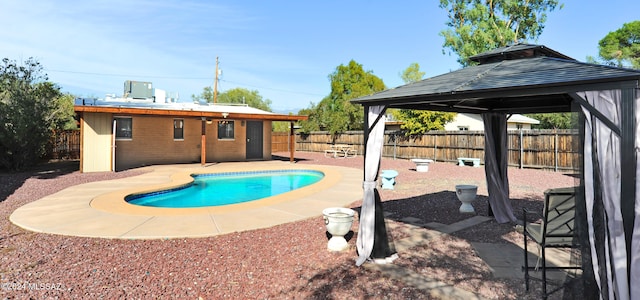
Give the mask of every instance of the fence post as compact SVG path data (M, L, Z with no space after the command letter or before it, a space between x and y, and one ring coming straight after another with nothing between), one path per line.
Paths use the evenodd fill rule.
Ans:
M395 161L396 157L396 151L397 141L396 132L394 132L393 131L392 136L394 143L393 154L393 158Z
M558 170L558 136L557 129L554 129L554 134L555 132L554 139L554 169L556 173Z
M432 160L437 161L437 134L434 133L433 135L434 139L434 159Z
M523 169L524 161L523 162L524 157L523 144L523 131L522 129L518 130L520 131L520 169Z
M467 145L467 152L466 150L467 154L466 157L471 157L470 150L470 139L471 141L470 135L466 135Z

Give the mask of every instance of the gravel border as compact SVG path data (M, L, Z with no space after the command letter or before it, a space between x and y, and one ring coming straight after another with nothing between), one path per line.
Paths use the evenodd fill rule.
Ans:
M427 291L419 290L400 281L387 278L378 272L355 266L355 232L349 241L349 251L334 253L326 250L327 237L321 216L264 229L241 232L207 238L152 240L121 240L72 237L29 232L10 223L8 217L16 208L70 186L82 183L137 175L141 172L135 169L116 173L79 173L77 161L49 163L27 172L0 174L0 297L5 298L110 298L275 299L432 299ZM490 270L473 251L470 242L521 243L521 237L510 224L500 224L490 221L469 229L444 236L437 241L414 249L409 253L401 253L397 263L421 274L490 299L538 299L540 286L534 282L529 293L525 293L522 279L506 280L492 278ZM479 215L486 215L486 188L483 168L459 167L449 163L433 163L427 173L414 172L415 165L407 160L384 158L381 169L394 169L398 171L396 190L381 190L385 210L396 216L387 220L390 234L396 240L420 230L401 221L405 217L419 218L425 222L453 223L469 217L456 212L459 204L453 191L455 183L479 184L479 196L474 205ZM509 169L512 204L517 212L523 207L540 210L543 191L548 188L575 185L574 177L548 171ZM362 157L343 159L325 158L322 153L296 152L296 164L331 164L362 169ZM288 160L288 153L277 153L276 159ZM350 206L357 210L361 203L355 202ZM357 231L357 220L352 229Z

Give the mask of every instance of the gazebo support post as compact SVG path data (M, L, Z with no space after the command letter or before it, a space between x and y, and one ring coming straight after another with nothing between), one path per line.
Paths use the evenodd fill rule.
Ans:
M206 118L202 116L201 125L201 152L201 164L203 167L206 163Z
M360 214L359 230L356 243L359 257L356 261L356 265L360 266L366 261L371 260L375 262L385 262L393 261L397 256L396 250L393 244L388 237L385 224L383 211L379 194L376 188L384 140L385 112L387 107L380 105L371 106L365 105L364 110L364 167L363 198Z
M290 130L289 143L290 159L290 163L292 163L294 162L295 142L294 126L294 122L290 122Z

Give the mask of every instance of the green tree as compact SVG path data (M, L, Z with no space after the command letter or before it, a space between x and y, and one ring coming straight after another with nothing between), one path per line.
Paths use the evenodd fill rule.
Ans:
M272 131L275 132L289 132L290 130L290 123L288 122L279 121L275 121L273 122L272 123Z
M307 133L320 130L320 126L321 120L319 119L320 115L317 109L317 105L314 103L310 103L310 106L307 108L299 110L298 115L307 115L309 120L303 120L299 122L300 126L300 132Z
M445 39L443 47L452 51L458 55L458 62L465 67L470 64L468 57L490 50L530 39L535 40L543 31L547 16L547 12L553 11L558 5L563 6L556 0L494 0L490 1L476 0L440 0L440 8L448 10L448 20L446 24L450 28L439 32Z
M316 105L312 104L311 108L312 112L309 116L309 120L301 123L303 133L320 129L329 131L333 135L349 130L362 130L362 125L364 121L364 114L362 108L356 105L352 104L349 100L384 90L385 86L382 80L374 75L372 71L364 71L363 66L352 59L347 65L340 65L336 69L329 77L331 84L331 92Z
M422 80L425 74L425 72L420 71L420 67L418 63L411 63L404 71L400 73L400 76L405 83L411 83L416 82Z
M62 95L61 95L53 100L55 103L54 107L55 107L54 115L56 116L54 123L54 128L57 130L69 130L78 129L78 125L75 116L74 107L73 109L75 96L71 94L67 93Z
M257 90L250 90L243 88L234 88L218 94L217 99L217 103L232 104L246 104L251 107L267 111L271 111L271 100L263 98ZM205 87L200 95L192 95L192 99L197 102L202 101L213 103L213 92L211 87Z
M422 134L430 130L443 130L446 123L452 121L455 117L457 113L445 112L441 112L421 110L411 110L407 109L395 110L396 109L388 111L397 120L402 122L401 128L406 135L411 135ZM406 84L416 82L421 80L425 73L420 71L420 67L418 63L413 63L406 69L399 74Z
M64 97L56 85L48 81L47 75L42 72L42 67L39 62L32 58L20 63L4 58L0 67L0 166L14 170L20 170L37 163L40 157L44 154L46 145L53 129L59 128L69 121L70 114L68 105L69 97Z
M214 101L214 95L213 88L209 86L205 87L204 86L202 93L199 95L192 94L191 97L193 101L194 102L204 102L213 103Z
M577 128L578 121L578 117L577 113L539 113L535 114L527 114L526 116L536 119L541 123L533 126L536 129L570 129Z
M620 29L608 33L604 38L599 41L599 56L605 63L613 66L640 69L640 21L632 21L634 22L625 23Z
M291 122L283 121L276 121L272 122L272 131L275 132L290 132L291 128ZM292 113L289 113L289 115L292 115Z
M588 56L587 54L585 62L586 61L588 63L595 64L599 64L598 60L593 56L589 55Z
M398 112L398 119L402 121L401 129L405 132L405 135L413 135L422 134L430 130L443 130L446 123L453 121L457 113L445 112L441 112L422 110L413 110L403 109Z
M251 107L267 111L271 111L271 100L267 99L263 99L257 90L250 90L243 88L236 88L225 91L218 95L218 103L223 103L238 104L242 103L246 104Z

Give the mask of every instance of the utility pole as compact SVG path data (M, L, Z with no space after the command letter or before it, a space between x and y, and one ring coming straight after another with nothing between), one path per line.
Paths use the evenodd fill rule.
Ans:
M218 57L216 57L215 77L214 86L214 95L213 102L216 103L217 103L217 91L218 75L219 71L218 70Z

